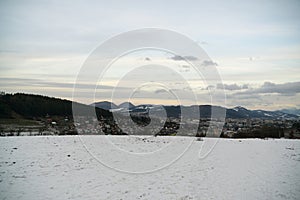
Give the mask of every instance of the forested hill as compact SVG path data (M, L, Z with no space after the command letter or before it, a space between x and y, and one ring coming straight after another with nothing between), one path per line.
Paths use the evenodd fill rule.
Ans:
M0 95L0 118L7 118L5 119L14 118L26 118L45 117L46 115L65 116L72 116L72 101L38 95L18 93L14 94L4 94ZM98 117L100 115L107 116L111 114L108 111L96 108ZM80 106L82 106L83 110L87 108L93 109L95 108L82 104L77 103Z

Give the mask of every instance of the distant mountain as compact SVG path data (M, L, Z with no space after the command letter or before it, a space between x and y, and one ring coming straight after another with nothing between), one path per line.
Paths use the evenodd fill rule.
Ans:
M103 102L97 102L90 105L97 107L98 108L100 108L106 110L117 109L118 107L117 105L111 102L105 101L101 101Z
M274 111L256 110L249 110L245 108L239 106L232 109L234 110L241 114L245 118L252 118L269 119L284 119L297 118L298 116L292 114L288 114L280 111Z
M226 109L226 108L218 106L204 105L200 105L198 109L197 106L182 106L183 109L185 109L185 113L189 113L187 114L192 118L197 118L199 114L198 113L200 110L200 118L210 118L211 116L212 108L217 113L221 114L222 116L222 113L226 112L226 118L239 119L247 119L247 118L251 119L255 118L262 119L289 119L298 118L298 116L291 114L284 113L279 111L275 111L253 110L249 110L243 107L238 107ZM173 117L179 117L180 115L180 106L164 106L167 112L168 116Z
M154 110L152 111L156 110L156 108L157 106L150 104L140 104L142 105L138 105L131 108L130 111L136 113L146 113L150 111L150 110Z
M288 114L296 115L300 117L300 109L295 108L292 108L288 109L283 109L278 111L281 112Z
M136 106L129 102L124 102L122 103L117 107L119 108L123 108L128 110L133 108Z
M218 106L204 105L197 106L195 105L191 106L162 106L165 108L168 117L174 117L178 118L181 114L183 108L185 113L191 118L199 118L199 110L200 112L200 118L210 118L211 114L212 108L218 113L222 113L226 112L226 118L239 119L247 119L247 118L251 119L255 118L262 119L289 119L298 118L299 116L280 111L252 110L239 106L232 108L226 108ZM135 106L129 102L125 102L117 106L113 106L116 112L122 112L126 109L134 113L146 113L150 110L154 111L158 109L158 107L154 105L148 104L144 104ZM101 108L108 110L110 110L110 102L98 102L97 106L101 105ZM103 106L102 107L102 103L105 105L109 104L107 107Z

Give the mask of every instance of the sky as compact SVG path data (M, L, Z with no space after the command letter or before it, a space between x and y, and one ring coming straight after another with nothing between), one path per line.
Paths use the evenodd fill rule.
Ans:
M121 33L142 28L157 28L171 30L185 35L195 42L208 54L222 78L223 86L213 86L217 92L224 88L227 107L242 106L252 109L260 109L273 110L285 108L300 108L300 2L289 0L262 1L260 0L248 1L118 1L20 1L0 1L0 90L7 92L20 92L40 94L68 99L72 99L73 87L77 76L83 64L90 54L101 44L112 37ZM103 82L105 88L98 92L95 99L82 98L78 100L84 103L90 103L106 99L114 86L121 77L116 75L121 66L133 65L146 58L142 63L150 60L163 64L170 61L170 65L179 66L187 66L179 60L172 59L172 55L164 53L154 53L144 52L143 54L131 55L119 60ZM170 97L162 98L150 94L158 94L161 89L152 90L144 89L145 96L134 99L135 103L141 103L149 101L160 104L177 104ZM204 90L210 87L190 77L189 82L191 86L203 103L209 103L209 94ZM188 67L180 67L179 73L187 72L193 75L193 71ZM119 103L127 99L115 99ZM132 95L142 94L137 92ZM89 86L87 81L85 87Z

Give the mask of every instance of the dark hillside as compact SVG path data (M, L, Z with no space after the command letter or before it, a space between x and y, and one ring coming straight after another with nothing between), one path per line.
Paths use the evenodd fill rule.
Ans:
M28 118L45 117L46 115L57 116L67 116L72 117L72 101L38 95L17 93L15 94L5 94L0 96L0 118L12 119L17 118ZM102 115L103 116L112 116L108 111L100 109L101 108L96 108L98 116ZM77 105L82 106L83 110L87 109L92 109L94 108L83 104L79 104Z

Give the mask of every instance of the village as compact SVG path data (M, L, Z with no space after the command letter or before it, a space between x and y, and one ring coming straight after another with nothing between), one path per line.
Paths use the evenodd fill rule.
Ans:
M187 120L183 122L178 118L169 117L166 119L162 119L158 118L154 119L147 118L147 116L132 116L132 119L136 126L130 126L128 123L128 118L121 119L117 122L111 118L105 118L101 117L99 120L95 118L83 116L74 121L71 117L59 117L47 115L43 118L38 119L34 125L6 124L0 124L0 136L27 136L50 135L133 135L178 135L178 130L194 130L193 128L198 125L197 133L185 131L186 133L180 135L202 137L208 137L212 136L206 131L219 131L213 137L234 138L283 138L300 139L300 124L299 120L288 120L252 119L226 119L224 123L216 119L202 118L200 120L194 119ZM164 124L160 130L155 132L144 128L152 121L156 120L158 124ZM223 125L222 131L220 133L220 124ZM121 124L122 129L117 123Z

